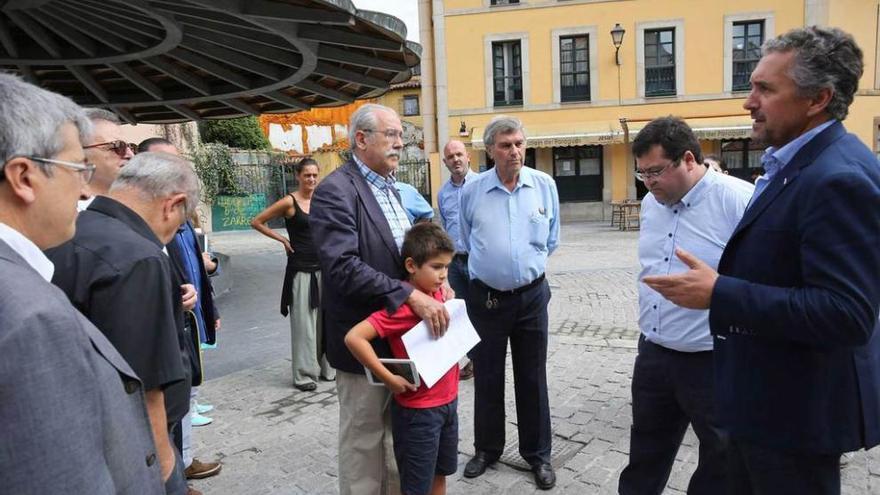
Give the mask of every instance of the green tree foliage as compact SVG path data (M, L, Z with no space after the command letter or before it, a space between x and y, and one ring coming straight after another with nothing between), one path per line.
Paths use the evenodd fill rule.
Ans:
M216 143L223 144L232 148L260 150L270 150L270 144L267 138L263 133L256 117L252 116L236 119L206 120L199 123L199 132L204 143Z
M236 177L236 169L228 146L222 144L210 143L202 146L193 151L190 156L202 184L201 192L203 201L208 204L212 204L218 195L237 195L242 193L241 188Z

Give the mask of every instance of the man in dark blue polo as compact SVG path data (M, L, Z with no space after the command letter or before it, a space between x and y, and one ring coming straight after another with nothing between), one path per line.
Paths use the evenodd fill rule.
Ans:
M526 140L522 123L513 117L498 116L484 130L486 147L496 166L466 184L461 195L461 233L464 246L469 254L468 265L471 281L468 291L467 310L482 340L472 352L475 381L475 456L466 464L465 477L479 477L503 452L505 441L505 419L504 388L507 342L510 341L514 374L520 453L532 468L537 486L542 489L551 489L557 480L550 464L551 432L546 376L549 286L545 278L546 260L558 244L560 226L558 194L554 180L543 172L523 167Z

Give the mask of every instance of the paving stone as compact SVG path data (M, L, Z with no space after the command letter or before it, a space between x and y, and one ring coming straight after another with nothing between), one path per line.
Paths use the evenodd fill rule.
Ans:
M280 288L285 256L277 243L255 233L215 234L213 248L233 257L233 290L218 299L224 323L219 349L205 354L209 380L200 388L199 402L214 404L214 424L194 430L194 452L201 460L221 458L225 466L219 476L193 482L194 487L210 495L269 494L336 494L338 406L333 383L319 382L317 391L305 393L292 389L288 321L277 314L276 286ZM598 223L564 224L562 244L549 261L548 277L553 294L549 308L548 380L557 467L557 487L552 493L584 495L616 494L618 476L627 462L631 416L630 383L638 333L636 232L621 232ZM460 474L473 452L473 381L460 383L459 408L460 432L458 473L448 478L448 493L473 495L530 494L538 492L531 474L501 463L494 464L481 478L467 479ZM880 494L880 450L859 453L842 472L843 495ZM697 439L689 430L674 463L665 494L684 494L697 460ZM508 359L505 393L507 445L512 464L518 464L513 376Z

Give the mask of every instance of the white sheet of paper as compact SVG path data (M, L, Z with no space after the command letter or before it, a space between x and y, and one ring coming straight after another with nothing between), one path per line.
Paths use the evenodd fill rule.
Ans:
M408 355L414 362L423 383L430 389L453 365L457 365L463 356L481 340L468 317L464 300L460 299L453 299L444 303L450 315L450 322L447 332L439 340L432 337L425 322L421 322L403 335L402 339Z

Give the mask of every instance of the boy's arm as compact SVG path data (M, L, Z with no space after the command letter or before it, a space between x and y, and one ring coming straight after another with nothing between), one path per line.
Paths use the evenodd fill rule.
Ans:
M378 332L368 320L363 320L350 330L346 335L344 341L347 347L358 361L371 371L373 375L379 379L395 394L418 390L417 387L401 376L393 374L381 362L369 342L378 337Z

